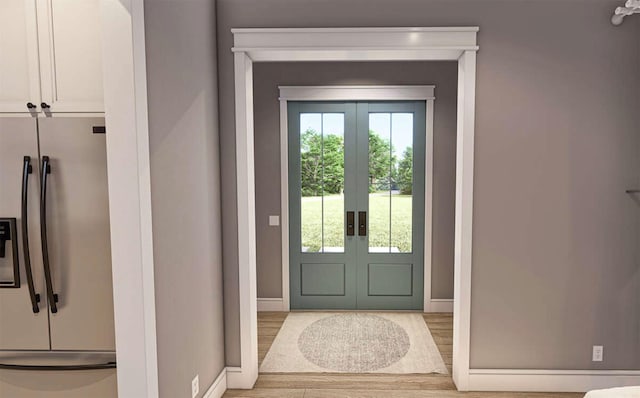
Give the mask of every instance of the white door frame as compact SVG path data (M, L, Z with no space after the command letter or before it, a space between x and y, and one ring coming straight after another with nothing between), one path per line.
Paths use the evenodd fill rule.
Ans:
M298 62L303 61L365 61L456 60L459 68L457 142L454 290L453 379L460 391L468 389L469 379L469 343L470 337L472 229L476 60L478 27L456 27L452 28L328 28L232 29L234 37L236 143L236 174L238 209L238 238L240 321L241 367L227 378L230 388L252 388L258 376L257 331L256 260L253 105L253 62L278 61ZM283 228L287 220L282 220Z
M289 201L288 162L288 114L287 101L408 101L413 100L426 102L425 174L424 275L424 297L423 304L424 312L432 312L431 287L432 212L433 170L433 137L435 89L435 85L388 85L348 86L279 86L280 116L280 158L281 192L282 284L282 303L279 309L271 308L271 310L290 311L289 258ZM260 310L260 298L258 298L258 310Z

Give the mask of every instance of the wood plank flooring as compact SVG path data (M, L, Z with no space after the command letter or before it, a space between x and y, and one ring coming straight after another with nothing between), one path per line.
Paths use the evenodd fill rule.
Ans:
M223 397L230 398L399 398L494 398L581 398L583 394L517 393L463 393L457 391L450 375L353 374L333 373L274 373L270 374L260 374L254 390L228 390ZM452 363L453 318L451 314L436 313L438 314L424 314L424 319L428 326L450 374ZM260 312L258 316L258 348L259 362L262 362L288 314L280 312Z

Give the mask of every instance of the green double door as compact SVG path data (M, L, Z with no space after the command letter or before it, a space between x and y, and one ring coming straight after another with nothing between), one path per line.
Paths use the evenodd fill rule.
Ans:
M290 295L291 309L335 309L414 310L423 308L424 272L424 214L426 105L424 101L406 102L288 102L289 149Z

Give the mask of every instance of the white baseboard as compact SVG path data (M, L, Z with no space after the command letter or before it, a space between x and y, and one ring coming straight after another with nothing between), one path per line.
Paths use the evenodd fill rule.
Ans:
M221 398L227 389L227 368L224 368L220 373L216 379L208 390L203 397L206 398Z
M438 312L453 313L454 304L453 299L431 299L425 307L424 312L432 313Z
M248 369L244 370L240 367L227 367L227 388L232 389L252 389L257 381L258 375L258 371L257 367L254 369Z
M283 298L257 298L257 311L260 312L274 311L277 312L288 311L284 307Z
M497 369L469 369L469 391L507 391L536 392L586 392L591 390L618 387L635 386L640 385L640 371L620 371L558 370L519 370Z

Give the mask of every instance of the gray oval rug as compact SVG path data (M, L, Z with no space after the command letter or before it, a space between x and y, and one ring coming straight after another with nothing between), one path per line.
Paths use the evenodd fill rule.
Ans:
M409 335L401 326L394 322L376 315L361 313L348 313L330 316L313 322L303 330L298 339L298 348L305 358L316 365L329 370L357 373L368 372L387 367L397 362L407 354L411 345Z

